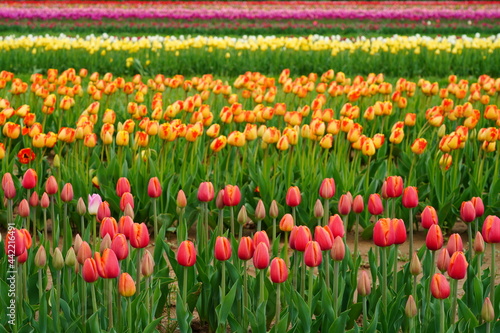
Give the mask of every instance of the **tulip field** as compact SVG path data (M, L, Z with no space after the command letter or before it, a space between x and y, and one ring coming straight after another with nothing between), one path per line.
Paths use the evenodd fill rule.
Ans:
M238 3L165 2L155 5L138 2L60 3L48 1L1 4L0 43L0 178L0 332L500 332L500 280L498 272L500 233L500 70L500 35L495 35L499 13L494 4L429 3L425 10L414 3L392 3L394 11L374 10L369 3L345 2L343 9L324 2L282 4L278 2L249 3L237 11ZM409 22L433 21L449 28L461 20L465 35L428 36L415 34L387 36L308 35L333 29L340 17L356 32L397 18ZM265 22L273 29L283 29L291 35L247 34L241 25ZM234 35L217 25L234 17ZM305 26L285 28L291 19Z

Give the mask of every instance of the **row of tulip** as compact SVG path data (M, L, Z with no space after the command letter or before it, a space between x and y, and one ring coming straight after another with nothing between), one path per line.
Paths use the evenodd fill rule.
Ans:
M14 306L14 311L2 312L2 328L18 332L31 327L41 331L54 330L95 331L107 327L108 331L153 331L162 322L170 327L170 316L163 318L174 280L169 277L170 266L178 284L175 325L183 332L189 332L194 310L214 331L225 332L228 325L234 332L265 332L333 330L355 332L362 328L365 332L406 330L420 332L477 329L492 332L499 328L500 287L495 286L495 244L500 242L500 219L492 214L483 219L485 208L481 198L475 197L462 203L459 216L468 226L468 241L465 247L460 234L451 234L446 247L435 209L427 205L421 214L421 226L426 229L426 245L414 252L413 245L414 209L420 205L416 187L404 187L401 177L387 176L380 193L370 193L366 209L373 217L373 241L376 248L362 254L358 249L358 223L354 229L354 250L347 246L348 215L354 213L358 217L365 209L365 201L361 195L341 194L336 210L329 206L337 191L334 178L325 178L316 193L303 193L296 187L288 188L283 211L274 200L267 211L262 199L255 207L254 216L257 226L250 237L243 234L243 227L249 220L239 186L227 185L217 193L211 182L201 182L195 195L199 211L194 242L188 239L186 213L189 208L186 194L181 189L177 194L178 243L176 253L165 240L166 224L154 229L154 254L142 250L150 245L149 231L144 223L134 223L134 204L129 199L117 222L112 216L108 203L97 194L88 195L87 205L82 198L75 200L72 183L66 183L59 192L61 181L52 176L45 181L41 202L29 192L38 185L37 173L29 168L19 181L22 187L17 189L15 179L9 172L2 176L2 187L8 206L9 231L3 238L5 252L0 253L0 266L7 276L0 278L3 307ZM305 195L317 198L313 213L317 223L313 231L297 219L296 211ZM165 194L157 178L151 178L144 190L153 201ZM120 178L116 184L116 196L127 197L132 189L128 178ZM81 216L81 224L73 241L68 213L73 209ZM398 197L410 216L408 223L395 216L395 202ZM35 225L37 205L43 209L44 231L36 228L30 234L30 221ZM271 237L260 227L267 213L273 220ZM486 243L491 245L490 268L482 266ZM51 239L46 235L46 211L50 211L53 227ZM17 218L12 214L18 189L25 197L19 204ZM363 255L368 255L369 271L361 269ZM462 287L465 294L459 299L458 281L467 278ZM402 254L398 247L409 242L408 255ZM398 257L412 258L400 269ZM230 217L224 217L225 206L230 208ZM64 230L59 246L59 231L62 226ZM247 267L250 259L256 274ZM92 304L87 305L87 296L90 292ZM238 233L235 229L235 220L240 224ZM241 206L236 219L233 211ZM215 201L216 210L209 207ZM362 325L356 320L362 315ZM49 270L52 284L48 283ZM40 319L35 321L36 311Z
M383 74L349 78L342 73L325 72L320 79L314 74L293 79L286 69L277 81L258 73L247 73L237 78L231 86L208 75L193 78L156 76L145 83L139 74L128 82L109 73L103 75L69 69L61 74L51 69L47 77L37 74L31 77L31 86L7 72L3 72L4 91L10 88L7 97L0 101L0 123L2 127L0 150L3 170L23 172L31 166L43 177L53 174L65 179L76 175L86 181L75 185L77 196L83 196L91 190L91 179L104 197L112 197L116 180L124 175L133 180L134 188L141 188L152 173L158 176L162 186L189 191L201 180L211 180L218 187L226 183L240 183L244 192L256 202L261 198L267 202L284 199L286 187L295 185L308 189L319 185L318 176L335 175L340 189L358 194L376 190L386 175L397 174L406 178L410 184L418 186L424 200L438 209L445 230L453 227L458 208L464 199L488 191L487 212L494 213L499 201L499 185L499 108L489 102L496 98L500 81L484 75L473 83L450 76L446 89L422 79L417 83L401 78L394 84L384 81ZM161 212L160 219L172 222L175 214L174 196L169 196L158 202ZM146 193L137 193L135 199L140 210L136 213L141 220L151 220L151 208ZM313 208L314 200L308 197L303 204L307 209L299 213L301 222L315 224L305 213ZM118 197L110 201L114 213L124 209ZM360 223L366 228L369 218L363 215ZM406 110L423 110L416 114Z
M84 3L66 4L62 6L57 3L21 3L17 2L0 5L0 18L12 20L28 19L33 20L80 20L87 19L100 21L111 20L157 19L190 21L195 20L262 20L269 21L292 20L363 20L367 21L388 20L433 21L460 20L483 21L496 20L500 18L500 11L495 4L465 4L458 2L453 5L446 5L422 6L417 3L404 3L398 6L392 6L390 12L371 5L339 5L335 2L291 3L249 3L243 6L237 3L230 3L210 2L201 4L197 2L167 3L133 3L112 4L102 3L89 5Z
M62 66L81 68L87 68L91 71L112 72L119 74L170 73L189 75L209 72L235 76L241 74L241 68L249 68L272 75L279 75L280 68L289 68L294 72L302 74L326 71L331 68L341 69L345 72L366 74L382 71L387 75L397 76L406 75L444 76L450 74L450 70L458 75L479 75L485 73L497 76L500 40L498 36L482 37L478 34L474 37L462 36L439 37L413 36L395 36L388 38L375 37L371 38L360 37L347 39L336 36L283 37L267 36L220 37L188 36L167 37L155 36L118 38L104 34L100 36L71 37L62 34L58 36L10 36L0 37L0 68L8 68L19 73L35 67L46 70L53 68L63 70ZM309 61L302 61L306 56Z

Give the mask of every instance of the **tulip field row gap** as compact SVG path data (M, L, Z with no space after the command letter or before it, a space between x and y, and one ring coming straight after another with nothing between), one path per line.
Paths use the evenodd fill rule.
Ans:
M209 74L197 76L138 75L127 77L72 68L25 76L6 71L0 72L0 156L2 184L0 271L0 332L118 332L191 331L193 319L211 332L267 332L493 332L499 328L500 288L496 282L495 244L500 242L500 158L500 111L498 107L500 80L486 75L463 78L453 75L436 81L423 78L387 78L382 74L350 77L336 70L299 76L285 68L277 78L250 71L230 79ZM425 246L417 246L413 236L419 229L425 229ZM367 252L359 247L362 238L374 242ZM468 230L462 235L453 232L460 223Z

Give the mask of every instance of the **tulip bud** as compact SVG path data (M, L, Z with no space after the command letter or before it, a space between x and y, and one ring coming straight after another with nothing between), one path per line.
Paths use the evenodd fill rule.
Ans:
M144 277L148 277L152 275L154 271L154 260L150 252L151 251L145 250L141 262L141 272Z
M382 218L377 221L374 226L373 235L374 244L381 247L385 247L393 245L395 241L395 234L392 221L388 218Z
M319 195L324 199L331 199L335 194L335 183L333 178L324 178L322 182L319 191Z
M254 244L253 240L249 237L241 237L238 248L238 258L241 260L245 260L245 261L250 259L253 257L255 248L254 249Z
M97 215L98 209L102 202L100 195L96 194L91 194L93 195L88 195L88 211L90 215Z
M418 206L419 201L417 188L412 186L409 186L404 189L402 199L402 205L406 208L414 208Z
M320 199L317 199L315 204L314 207L314 215L316 219L319 219L323 217L324 215L324 211L323 206Z
M66 183L63 187L62 191L61 192L61 200L66 203L72 201L74 196L73 189L71 183Z
M23 199L20 203L18 209L19 215L24 218L26 218L30 216L30 210L28 201L25 199Z
M441 229L438 224L433 224L429 229L429 230L426 237L426 245L429 250L436 251L442 248L444 242L442 233Z
M473 197L471 200L472 204L473 203L476 213L476 217L481 217L484 213L484 204L481 198L479 197Z
M73 248L71 247L70 247L66 254L65 262L66 266L70 267L74 267L75 266L77 261L75 253Z
M437 273L432 276L430 283L430 287L431 291L433 297L439 299L445 299L449 297L450 293L450 286L448 281L445 276L439 273Z
M128 245L127 240L124 234L118 233L117 233L111 242L111 244L110 248L114 251L116 255L118 260L122 260L126 259L129 253L129 249Z
M278 217L279 213L278 205L277 204L276 200L273 200L271 203L269 211L269 216L274 219Z
M463 251L463 243L462 239L460 235L456 233L453 233L449 238L447 245L447 252L448 250L450 256L454 254L455 252L459 251Z
M357 285L357 289L358 295L363 296L368 296L371 292L371 286L370 279L366 270L362 270L359 275L358 278Z
M263 220L266 216L266 212L264 204L262 200L259 200L255 210L255 218L258 220Z
M29 203L30 207L35 207L39 205L39 197L37 192L35 191L34 190L29 199Z
M487 322L491 322L495 319L495 315L493 306L489 298L490 297L486 297L482 307L481 314L482 319Z
M484 240L480 232L478 231L476 234L476 236L474 242L474 251L476 254L483 253L485 249L485 247Z
M184 192L182 189L178 192L176 201L177 207L181 208L185 208L187 205L187 200Z
M86 206L84 200L80 197L78 200L76 210L78 214L79 215L81 216L85 215L86 211Z
M82 274L83 279L88 283L91 283L96 282L99 276L95 260L92 258L87 258L84 263L83 265Z
M224 261L228 260L231 256L231 245L228 239L225 237L218 236L216 240L214 251L215 258L220 261Z
M2 178L2 189L4 193L5 198L9 199L13 199L16 195L16 190L12 177L13 176L9 173L5 173Z
M417 254L417 252L414 252L412 256L412 257L410 265L410 273L415 276L416 276L422 273L422 266Z
M76 234L75 239L73 245L73 247L76 253L78 253L79 249L83 242L83 241L80 235L78 234Z
M328 224L330 231L331 231L334 238L338 236L342 238L343 236L344 238L345 231L343 222L341 217L337 214L330 216Z
M125 214L122 216L128 216L132 218L133 219L135 215L134 212L134 211L131 205L127 203L123 212Z
M64 260L61 252L59 248L56 248L54 251L53 255L53 259L52 263L53 267L57 270L61 270L64 266Z
M26 189L32 189L36 186L38 179L38 177L36 171L30 168L25 172L21 183L22 187Z
M293 218L291 214L285 214L282 218L279 224L280 230L286 232L291 232L294 225L294 223Z
M150 179L148 185L148 196L151 198L157 198L161 196L162 190L160 182L158 178L156 177L154 177Z
M357 195L354 199L352 205L352 209L354 213L359 214L363 212L364 208L364 203L363 198L361 195Z
M58 185L56 180L54 176L50 176L46 181L45 190L48 195L53 195L57 193L58 191Z
M286 281L288 277L288 269L284 260L281 258L276 257L271 261L270 270L270 277L272 282L275 283L282 283Z
M196 250L193 243L191 241L187 240L182 242L181 242L176 255L176 259L180 265L185 267L189 267L193 266L196 262L196 254L197 256Z
M412 295L411 294L408 298L408 299L405 306L405 313L408 318L412 318L416 316L417 314L417 307L414 299Z
M457 280L462 279L466 276L467 272L468 263L467 262L464 253L460 251L457 251L451 256L447 270L450 277Z
M111 217L111 213L109 204L107 201L103 201L98 207L96 217L99 222L103 221L103 219L107 217Z
M450 260L450 256L447 250L448 249L443 248L438 252L437 257L436 265L439 270L443 273L448 270L448 268Z
M483 238L486 243L500 243L500 218L496 216L492 215L488 215L484 221L482 229L482 234Z
M36 267L41 268L45 266L46 264L46 252L44 247L42 246L44 245L40 245L40 246L38 249L34 259L34 263Z
M131 186L129 180L125 177L120 177L117 182L116 187L116 193L118 197L122 197L122 195L126 192L131 192Z
M422 212L421 216L421 220L423 228L428 229L433 225L437 225L438 223L438 218L436 210L431 206L426 206Z
M197 197L199 201L204 202L208 202L213 200L214 196L214 188L212 183L210 182L203 182L199 185Z
M309 267L316 267L320 265L322 261L322 255L321 248L318 242L314 241L309 241L306 246L305 248L304 255L304 263Z
M333 236L328 226L320 227L322 226L316 226L315 229L314 236L314 240L319 244L322 251L332 250L331 249L333 245Z
M381 215L383 212L383 206L381 198L379 194L372 194L369 196L368 203L368 210L371 215Z
M112 244L112 241L109 233L107 233L103 238L100 244L99 252L103 252L106 249L110 249Z
M91 258L92 256L92 252L89 245L86 241L83 241L79 248L78 252L77 253L77 259L80 265L82 265L85 261L87 258Z
M136 292L136 288L135 283L131 276L127 273L122 273L120 276L118 286L118 290L121 296L125 297L129 297L134 295Z
M286 196L286 204L290 207L294 207L298 206L301 202L301 194L299 188L296 186L291 186L288 190Z
M352 201L351 196L350 196L347 194L342 194L340 198L338 204L338 210L340 215L347 215L350 213L352 205Z
M336 236L333 242L333 244L330 253L331 258L335 261L341 261L344 259L345 255L345 245L341 236Z
M264 269L268 267L270 258L269 253L269 248L264 241L255 246L255 251L253 255L253 265L254 265L256 269Z
M466 223L474 221L476 217L476 211L474 206L472 202L470 201L465 201L461 203L460 214L462 221Z

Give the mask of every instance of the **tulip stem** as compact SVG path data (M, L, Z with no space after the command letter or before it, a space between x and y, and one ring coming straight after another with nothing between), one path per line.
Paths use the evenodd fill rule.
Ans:
M98 247L98 244L97 233L96 229L97 217L96 217L91 220L93 220L92 225L93 231L93 235L94 247L97 251Z
M293 287L296 291L297 289L297 275L299 274L298 269L298 251L293 251L293 279L292 281Z
M186 266L184 266L183 283L182 295L182 299L186 304L187 307L187 291L188 285L187 287L188 277L188 267Z
M309 308L311 312L311 316L313 316L314 312L314 310L312 306L313 296L313 285L314 271L314 267L310 267L309 270L309 281L308 298L308 302ZM304 269L305 271L305 266Z
M458 280L454 279L451 279L452 295L452 301L451 318L451 325L455 324L455 320L457 307L457 296L458 288L457 284Z
M158 236L158 229L157 212L157 200L156 198L152 198L153 211L154 225L154 236L155 242L156 244L156 239Z
M42 271L41 267L38 271L38 277L39 295L39 302L41 303L43 292Z
M91 285L92 307L93 307L93 313L97 313L97 303L96 301L95 286L93 282Z
M354 214L356 215L355 228L355 240L353 258L355 258L355 260L358 256L358 251L359 233L358 229L359 223L359 214Z
M333 286L334 306L334 312L338 317L338 309L339 301L338 288L339 268L339 263L338 261L334 261L334 267Z
M221 297L220 295L221 303L224 298L226 294L225 292L226 286L226 272L225 261L222 261L222 266L221 283Z
M141 267L141 254L142 250L143 249L139 248L137 250L137 255L136 274L137 291L137 295L141 294L140 293L140 285Z
M370 155L368 159L366 174L365 181L365 191L368 191L369 187L370 168L371 164L371 160L372 156Z
M395 244L395 253L394 257L393 274L393 288L396 292L397 288L397 281L398 263L398 244Z
M107 284L108 307L108 331L110 331L113 326L113 307L112 309L113 301L113 288L112 290L113 279L108 279Z
M330 216L329 209L329 199L325 198L324 200L323 209L324 207L323 225L324 226L328 225L329 217Z
M247 262L245 259L244 263L243 280L243 312L242 310L243 316L243 322L244 330L246 331L248 327L247 322L246 310L248 307L248 277L247 266Z
M272 243L273 245L276 239L276 218L273 218L273 222L272 237ZM276 251L273 251L273 257L274 256L278 255L276 254L278 253L274 253Z
M329 251L325 251L324 255L324 259L325 277L325 281L327 288L330 288L330 275L329 270L330 264L329 255Z
M85 232L84 222L84 218L83 214L80 218L80 222L81 226L80 226L82 238L86 237L84 236Z
M84 333L86 332L86 317L87 301L86 284L82 277L81 281L82 295L83 303L82 310L82 324ZM80 265L80 269L82 266L83 265ZM80 271L82 271L81 268Z
M219 209L218 216L218 236L222 236L223 234L223 209Z
M284 257L286 266L289 267L289 262L288 245L288 232L285 231L284 233L285 233L284 249Z
M385 247L381 248L380 247L381 256L382 276L382 299L383 311L384 315L387 315L387 262L387 252Z
M300 267L301 273L301 287L300 285L301 296L304 297L305 295L305 276L306 268L304 264L304 255L302 252L301 259L301 263Z
M234 206L230 206L231 223L231 234L234 236L235 235L234 232L235 231L234 226ZM207 224L208 226L208 223ZM240 236L241 238L241 235Z
M467 257L468 262L470 262L472 261L473 253L473 246L472 227L472 223L467 223L468 239L468 244L469 248L468 255L468 259Z
M70 241L71 243L71 237L67 237L67 232L68 228L67 224L69 223L68 220L67 215L68 217L68 210L67 203L64 203L63 212L63 222L62 220L63 226L63 253L65 253L66 254L69 249L70 245L71 247Z
M362 297L363 305L363 330L365 333L368 329L368 316L367 301L367 297L365 296Z
M51 215L52 223L52 227L53 251L58 246L59 238L58 223L56 223L54 207L55 203L54 202L54 196L52 195L51 194L50 199Z
M409 236L410 240L409 247L409 258L411 259L413 255L413 250L414 246L413 239L413 208L410 208L409 211Z
M440 300L440 333L444 333L445 331L445 314L444 303L444 299Z
M128 311L127 317L128 321L128 325L130 332L132 332L136 329L135 328L132 323L132 306L130 297L129 297L127 309Z
M43 212L44 230L44 240L46 246L47 244L48 239L47 230L47 211L44 207L42 210Z
M490 300L492 304L495 304L494 300L495 292L495 279L496 275L495 264L496 259L495 256L495 243L491 243L491 273L490 292Z
M275 325L278 325L280 320L281 304L281 284L279 283L277 284L276 297L276 318Z
M121 297L120 293L118 293L117 296L117 330L118 332L122 332L122 324L121 315L122 317ZM119 279L119 277L117 277L117 283Z
M298 225L296 218L296 207L292 207L292 213L294 224L294 225Z

